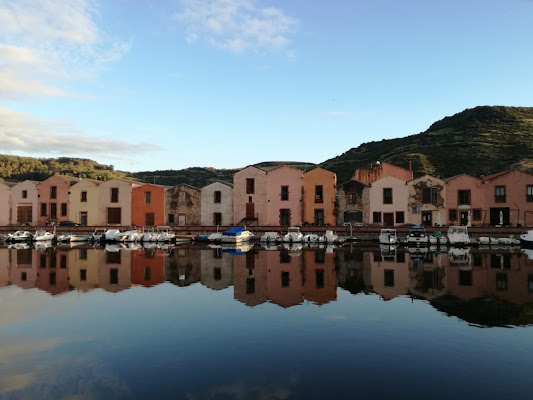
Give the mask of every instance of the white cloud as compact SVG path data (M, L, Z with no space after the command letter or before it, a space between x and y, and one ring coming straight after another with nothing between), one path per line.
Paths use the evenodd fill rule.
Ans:
M262 8L256 5L254 0L182 0L182 10L174 17L185 24L187 42L191 43L201 37L214 47L238 53L250 50L269 49L286 49L290 42L288 37L296 28L298 21L287 15L281 10L272 7Z
M23 153L46 155L78 155L82 156L105 155L129 155L162 150L157 145L144 143L132 143L119 140L98 138L85 135L77 130L68 123L63 121L54 121L39 119L26 114L15 112L0 106L0 140L3 152L14 153Z

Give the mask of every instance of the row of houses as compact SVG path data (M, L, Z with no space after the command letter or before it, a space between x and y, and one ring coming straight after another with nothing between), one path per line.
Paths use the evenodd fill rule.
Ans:
M45 225L51 222L72 221L81 225L98 226L156 225L203 226L225 225L251 225L268 226L365 224L383 226L393 226L410 224L430 226L437 225L499 225L526 226L533 225L533 175L514 169L479 178L464 174L446 179L427 175L414 179L412 170L385 163L377 163L372 168L357 170L351 180L338 185L335 173L320 168L304 171L288 166L272 168L246 167L235 174L233 183L217 181L200 189L184 184L173 187L142 183L121 179L112 179L104 182L61 175L55 175L42 182L26 181L16 184L0 184L0 225Z

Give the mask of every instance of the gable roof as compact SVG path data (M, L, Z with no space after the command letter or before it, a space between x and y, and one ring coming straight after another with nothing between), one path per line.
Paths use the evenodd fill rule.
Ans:
M210 183L202 187L202 189L214 184L219 183L231 187L229 188L234 188L234 184L219 180L217 180L215 181Z
M514 171L519 171L516 169L510 169L508 170L507 170L495 173L490 175L484 176L480 178L483 182L486 182L496 178L507 174Z

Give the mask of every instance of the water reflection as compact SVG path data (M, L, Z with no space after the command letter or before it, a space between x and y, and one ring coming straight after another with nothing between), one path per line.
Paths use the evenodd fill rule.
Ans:
M165 248L132 246L107 246L103 248L84 245L71 248L0 248L0 286L16 285L24 289L37 288L53 295L58 295L73 290L84 292L99 288L116 293L137 285L150 287L167 282L183 287L198 283L215 291L233 287L234 298L245 305L252 307L268 302L287 308L309 301L317 305L323 305L336 300L338 286L352 293L377 293L385 302L401 295L432 300L446 296L452 296L465 302L475 299L492 297L513 304L533 303L533 258L518 249L500 249L496 251L480 248L429 249L425 248L370 247L312 248L301 246L269 246L266 250L259 246L231 249L214 246L185 245Z

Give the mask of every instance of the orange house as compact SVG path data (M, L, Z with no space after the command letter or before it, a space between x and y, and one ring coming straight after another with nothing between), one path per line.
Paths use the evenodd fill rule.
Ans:
M142 226L143 225L151 226L164 225L165 223L165 186L150 184L146 184L132 189L132 225Z
M242 255L235 255L233 258L234 266L233 270L234 274L234 298L248 306L253 307L266 302L268 298L267 291L267 264L266 251L260 252L249 251Z
M281 251L264 251L267 261L267 287L268 299L273 303L285 308L297 305L303 303L303 288L302 265L302 256L291 256L288 249L282 248Z
M336 193L336 174L321 168L316 168L303 174L303 221L316 226L329 225L336 225L335 207Z
M304 260L304 274L305 278L304 285L304 298L318 305L322 305L330 302L336 300L337 296L337 280L335 266L335 253L322 250L304 250L303 254Z
M137 252L133 252L131 258L131 281L133 285L137 284L147 287L155 286L164 282L165 252L158 249L146 249L143 251Z

